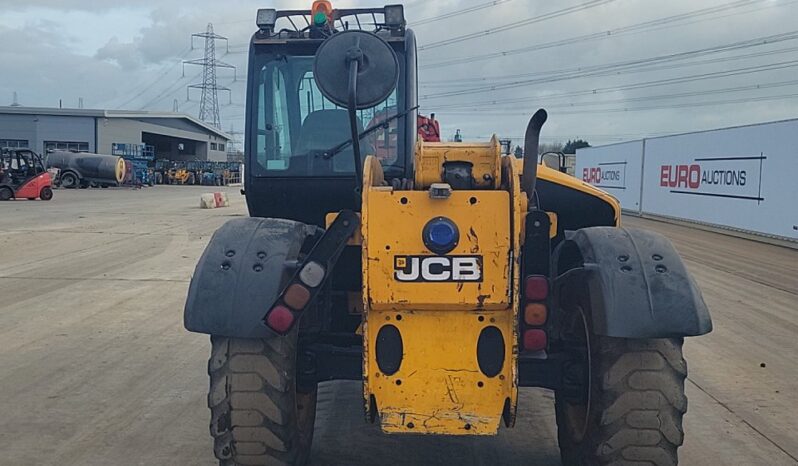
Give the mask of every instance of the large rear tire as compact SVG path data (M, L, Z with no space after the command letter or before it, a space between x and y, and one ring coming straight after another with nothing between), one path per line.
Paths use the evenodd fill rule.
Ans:
M312 441L316 404L316 391L306 394L296 392L296 349L297 329L288 335L269 339L240 339L211 336L212 351L209 363L210 387L208 402L212 415L210 431L214 441L214 452L221 466L256 465L302 465L307 461Z
M78 187L80 183L79 179L73 172L68 172L61 175L60 183L63 188L70 189L74 189Z
M562 392L557 393L555 402L559 442L563 464L567 466L585 465L644 464L659 466L673 466L678 464L677 448L683 443L684 434L682 420L687 408L687 399L684 392L684 383L687 373L687 366L682 354L682 339L653 339L645 340L614 338L594 335L588 331L589 374L584 396L579 400Z

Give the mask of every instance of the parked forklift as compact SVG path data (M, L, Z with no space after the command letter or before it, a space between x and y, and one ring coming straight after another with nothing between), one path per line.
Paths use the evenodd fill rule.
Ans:
M562 461L567 465L642 464L675 465L684 434L686 364L682 354L683 338L711 332L711 319L700 292L671 243L657 233L622 227L619 202L607 193L538 163L540 133L548 116L543 109L533 115L526 128L524 159L502 155L498 139L485 143L440 143L419 139L416 42L401 5L358 9L333 9L328 1L316 1L310 10L260 10L250 46L247 97L245 194L251 218L230 220L215 233L194 270L183 318L188 330L210 335L210 431L220 465L305 464L311 449L318 383L334 380L361 380L366 422L378 423L385 434L495 435L501 425L515 426L520 387L541 387L553 391ZM373 147L373 133L392 131L381 147Z
M52 180L50 175L45 168L42 158L36 153L29 149L0 149L0 201L6 201L14 199L21 199L50 201L53 197Z

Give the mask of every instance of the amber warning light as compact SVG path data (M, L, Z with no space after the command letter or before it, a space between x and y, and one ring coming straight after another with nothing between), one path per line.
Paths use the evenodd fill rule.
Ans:
M333 7L330 1L326 0L315 0L311 9L311 16L314 26L323 26L332 20Z

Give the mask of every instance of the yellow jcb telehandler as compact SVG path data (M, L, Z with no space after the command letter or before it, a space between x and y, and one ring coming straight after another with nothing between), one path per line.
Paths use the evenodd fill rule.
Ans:
M483 144L422 142L418 139L416 42L400 4L368 9L333 9L327 1L316 1L311 10L260 10L250 47L247 94L245 193L251 218L231 220L215 233L195 269L185 308L185 327L211 336L209 405L214 452L222 465L304 464L311 448L318 383L334 380L362 380L364 416L388 434L489 435L515 424L519 387L541 387L553 390L562 458L566 465L623 464L677 465L677 448L682 444L686 367L682 354L682 338L711 332L711 320L700 293L673 246L659 234L621 227L619 204L612 196L537 162L538 141L547 113L541 109L531 118L526 133L524 159L501 155L498 139Z

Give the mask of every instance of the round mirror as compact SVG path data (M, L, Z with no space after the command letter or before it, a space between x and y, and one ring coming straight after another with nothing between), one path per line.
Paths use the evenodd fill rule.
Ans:
M318 50L314 64L314 78L320 90L325 97L338 106L348 107L349 93L349 78L350 63L354 60L358 61L356 109L360 110L373 107L387 99L397 86L399 75L399 62L396 54L389 44L375 34L357 30L352 30L335 34L322 43Z

